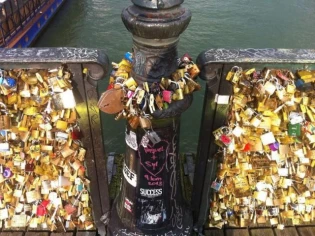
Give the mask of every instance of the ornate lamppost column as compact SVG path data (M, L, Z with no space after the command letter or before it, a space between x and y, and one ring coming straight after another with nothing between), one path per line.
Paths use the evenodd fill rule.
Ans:
M153 118L151 122L153 129L147 130L140 128L132 129L128 123L127 127L126 136L133 134L136 138L136 148L132 148L128 144L124 161L123 176L120 194L116 199L112 209L111 218L108 228L109 235L190 235L192 224L191 213L185 205L182 195L178 154L179 146L179 134L180 116L191 104L193 95L185 95L183 100L172 102L167 110L157 110L152 114ZM191 12L181 6L184 0L132 0L133 4L122 11L122 19L126 27L133 34L133 68L131 74L139 86L146 82L150 85L155 82L159 83L162 77L168 78L178 68L177 57L177 45L180 35L187 27L191 18ZM154 133L156 137L147 138Z

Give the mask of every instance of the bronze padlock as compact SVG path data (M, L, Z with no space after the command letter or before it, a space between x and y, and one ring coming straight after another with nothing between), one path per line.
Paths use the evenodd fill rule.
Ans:
M1 113L4 113L0 115L0 130L7 130L11 128L11 119L9 115L9 112L5 104L0 102L0 106L5 108L2 111L1 109Z
M139 119L141 128L146 129L151 129L152 127L152 125L150 119L142 116L140 116Z
M103 93L102 94L97 104L100 110L106 113L110 114L114 114L118 113L123 110L124 106L122 100L123 102L124 97L124 93L122 89L120 88L116 89L114 88L109 90L108 90Z
M197 65L195 64L193 64L188 70L188 72L191 78L194 79L197 77L200 72L200 71Z
M128 120L128 122L131 128L133 129L137 129L140 123L140 119L139 116L131 116Z

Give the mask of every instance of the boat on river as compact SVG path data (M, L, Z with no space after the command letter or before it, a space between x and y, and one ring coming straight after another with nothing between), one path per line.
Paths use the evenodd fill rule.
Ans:
M44 28L52 18L66 0L0 0L0 47L3 48L29 47L36 39Z

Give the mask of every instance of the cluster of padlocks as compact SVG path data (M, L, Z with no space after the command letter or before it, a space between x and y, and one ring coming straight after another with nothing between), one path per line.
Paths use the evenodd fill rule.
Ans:
M75 108L76 105L71 84L72 73L65 66L57 69L26 69L0 70L0 103L1 107L0 124L0 227L4 226L5 229L20 227L36 228L50 230L64 230L76 228L88 230L95 227L93 222L88 189L89 181L86 177L84 162L86 152L81 143L81 133L78 122L79 117Z
M140 85L131 77L130 73L132 69L133 55L127 52L120 63L112 63L113 67L109 82L108 90L103 93L98 103L99 108L104 112L110 114L117 114L115 119L126 118L133 129L135 129L140 126L144 129L150 129L151 125L150 119L152 118L151 114L158 110L167 109L172 102L184 99L184 96L200 89L200 85L195 80L199 73L199 69L188 54L178 59L178 68L171 76L171 78L161 78L160 82L152 83L150 86L147 81Z
M251 69L243 70L235 65L227 75L226 79L233 84L233 94L230 98L230 103L227 124L213 132L216 144L221 147L216 156L220 159L217 171L216 179L212 182L211 187L214 191L210 209L210 226L221 227L225 224L240 227L246 227L257 223L273 225L282 230L286 223L295 225L307 223L315 219L315 181L314 177L315 165L315 93L313 85L315 78L315 71L298 70L294 73L286 69L271 69L265 68L261 70Z

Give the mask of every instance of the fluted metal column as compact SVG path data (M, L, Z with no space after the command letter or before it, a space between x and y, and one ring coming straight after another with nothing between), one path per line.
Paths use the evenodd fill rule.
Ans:
M109 235L190 235L192 224L191 213L185 205L182 195L182 191L180 179L179 156L178 157L179 145L180 116L191 104L193 95L187 95L183 100L172 102L167 110L158 110L153 113L152 126L153 130L159 136L160 141L155 143L147 139L148 132L140 128L134 130L127 124L126 136L136 134L137 148L127 146L124 164L121 191L114 204L108 229ZM131 75L140 86L143 82L151 83L160 81L162 77L169 77L177 68L177 44L179 40L179 36L187 27L191 18L191 12L181 6L183 0L132 0L133 4L122 11L122 19L127 29L133 34L133 68Z

